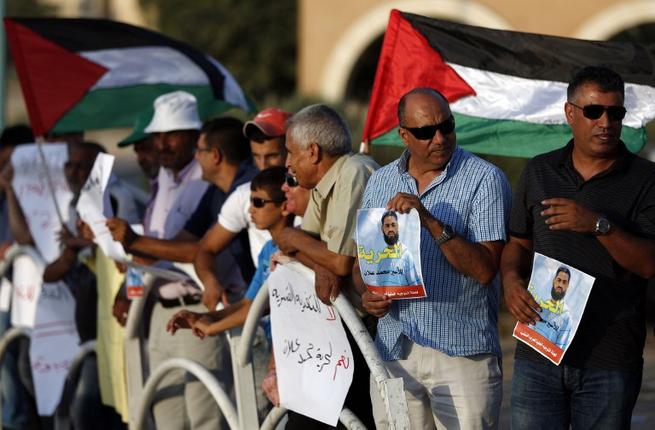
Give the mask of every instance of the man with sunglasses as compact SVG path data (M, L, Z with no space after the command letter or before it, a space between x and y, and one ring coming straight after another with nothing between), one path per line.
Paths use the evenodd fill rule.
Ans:
M391 375L403 377L411 428L457 428L478 429L497 428L502 392L501 352L497 328L499 285L495 280L506 235L506 219L509 212L511 191L504 175L497 167L459 148L456 143L455 122L446 98L432 88L416 88L403 96L398 103L399 134L406 148L401 157L373 174L366 188L362 208L384 207L402 213L417 209L421 224L421 266L427 298L395 301L363 289L362 302L368 312L378 317L376 344ZM390 428L375 380L371 380L370 391L377 428Z
M585 67L577 72L569 84L564 112L574 137L563 148L535 157L526 166L515 194L509 225L510 239L503 253L501 267L505 297L509 311L521 322L533 324L540 320L541 307L526 290L533 253L538 252L594 276L595 280L581 322L560 365L555 366L519 341L516 348L512 392L512 428L521 429L545 428L630 428L632 413L641 385L645 336L645 304L647 279L655 276L655 164L630 153L620 139L623 119L625 115L623 78L606 67Z
M270 234L267 230L258 229L253 223L249 214L251 192L249 180L236 188L230 195L223 205L218 215L217 220L202 238L194 262L195 269L205 288L203 301L209 309L213 309L224 296L225 289L218 280L213 270L215 256L230 244L232 240L246 230L253 265L258 266L258 256L264 244L271 239ZM256 168L261 171L270 167L283 166L286 155L285 144L286 121L292 114L278 108L266 108L260 112L251 120L246 122L242 130L243 136L249 140L253 159Z

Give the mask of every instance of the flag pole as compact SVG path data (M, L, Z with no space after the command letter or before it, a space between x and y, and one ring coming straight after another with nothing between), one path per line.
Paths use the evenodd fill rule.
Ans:
M37 150L40 159L43 165L45 175L46 179L46 183L48 187L54 204L58 219L62 226L63 227L67 227L63 219L62 214L55 195L55 188L51 178L48 166L46 161L45 156L43 149L43 137L39 136L36 140L37 146Z

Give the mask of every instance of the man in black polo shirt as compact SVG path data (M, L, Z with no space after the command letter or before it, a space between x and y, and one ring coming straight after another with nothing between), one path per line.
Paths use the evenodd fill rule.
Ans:
M540 307L526 290L533 252L539 252L596 277L577 332L560 365L556 366L522 343L517 343L512 390L512 429L561 428L629 428L632 413L641 385L645 336L645 305L647 279L655 275L655 164L630 153L620 139L624 109L624 83L619 75L604 67L585 67L577 73L568 87L565 113L574 138L563 148L534 158L526 166L515 194L510 220L510 240L503 252L501 266L505 298L510 311L520 322L533 323L539 320Z

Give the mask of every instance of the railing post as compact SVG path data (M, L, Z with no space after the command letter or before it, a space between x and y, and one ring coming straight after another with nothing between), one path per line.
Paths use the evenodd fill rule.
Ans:
M366 361L373 377L377 384L384 402L391 429L397 430L410 428L406 399L404 391L402 378L391 378L368 332L357 315L353 307L342 294L334 300L333 304L354 338Z
M156 369L152 373L146 382L142 392L143 396L138 405L134 423L136 429L145 429L146 418L159 383L170 371L181 369L193 374L208 390L218 405L226 420L231 430L239 430L239 419L235 408L230 399L228 394L224 391L214 376L206 369L201 365L191 360L182 358L172 358L164 362Z
M30 332L28 329L11 327L9 330L7 330L0 341L0 367L4 361L5 356L8 348L10 344L21 337L30 338ZM2 430L3 425L1 417L2 413L2 401L1 390L0 392L0 430Z

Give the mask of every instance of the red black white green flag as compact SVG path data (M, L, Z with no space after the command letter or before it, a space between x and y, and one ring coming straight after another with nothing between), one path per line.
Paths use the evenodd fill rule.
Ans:
M456 120L457 143L472 152L510 156L529 157L563 146L571 137L564 115L567 83L575 72L584 66L603 64L621 74L625 81L627 115L623 122L622 139L633 152L641 149L646 141L645 124L655 118L655 47L615 42L599 42L508 31L494 30L433 19L393 10L387 27L379 60L363 137L374 144L402 145L397 133L397 102L402 95L415 87L424 86L436 88L447 97Z
M188 45L152 31L126 24L103 19L52 19L6 18L5 23L8 42L16 67L32 127L36 135L52 132L60 133L93 129L120 127L131 127L139 113L152 109L152 103L157 96L176 90L184 90L196 95L201 116L205 118L232 107L253 111L252 105L236 81L218 61Z

